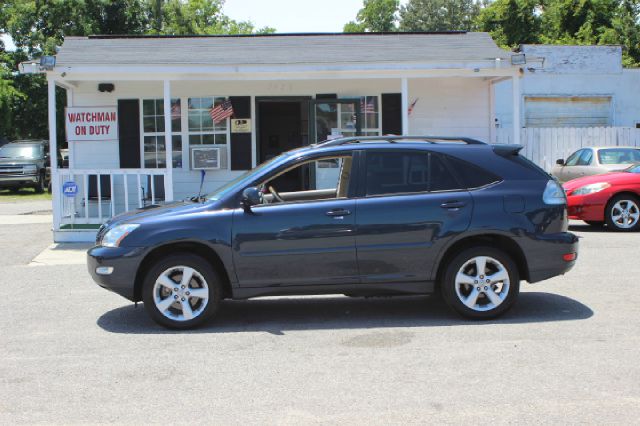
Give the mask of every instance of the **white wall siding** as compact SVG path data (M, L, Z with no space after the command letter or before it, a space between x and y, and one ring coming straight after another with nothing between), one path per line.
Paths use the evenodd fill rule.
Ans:
M409 80L409 101L410 105L417 97L419 99L409 120L410 134L425 134L441 136L464 136L477 138L484 141L489 141L490 110L489 105L489 83L481 78L433 78L429 79L415 79Z

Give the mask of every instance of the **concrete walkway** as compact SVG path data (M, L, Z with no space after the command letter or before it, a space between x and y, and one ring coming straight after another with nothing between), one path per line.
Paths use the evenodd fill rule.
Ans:
M86 251L94 245L90 243L59 243L57 244L53 244L48 247L39 254L30 262L28 266L43 266L66 265L78 265L86 263Z
M51 200L36 200L33 201L0 202L0 216L13 215L52 215L52 204Z

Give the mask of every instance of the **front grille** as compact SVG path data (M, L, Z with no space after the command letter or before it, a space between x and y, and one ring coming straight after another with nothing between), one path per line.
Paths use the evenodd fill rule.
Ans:
M15 174L22 175L23 173L23 166L0 166L0 176L3 175L17 175Z

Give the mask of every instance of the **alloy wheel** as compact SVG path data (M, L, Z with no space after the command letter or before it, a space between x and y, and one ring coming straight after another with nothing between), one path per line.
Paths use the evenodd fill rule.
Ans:
M477 256L470 259L463 264L458 271L455 277L455 291L457 296L462 303L470 309L480 312L489 311L494 309L501 305L508 296L510 287L510 279L509 274L504 265L493 257L485 256Z
M187 266L176 266L167 269L159 275L153 287L153 300L158 311L164 316L175 321L188 321L196 318L203 313L209 301L209 288L205 279L197 270Z
M616 227L623 229L633 228L637 224L640 219L640 209L634 200L622 199L613 204L610 212L611 216L611 220Z

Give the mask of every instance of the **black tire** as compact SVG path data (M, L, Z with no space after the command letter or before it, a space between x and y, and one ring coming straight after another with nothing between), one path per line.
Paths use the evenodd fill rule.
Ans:
M605 222L601 221L586 221L584 222L593 227L600 228L604 227Z
M222 281L210 263L199 256L187 253L178 253L157 260L149 270L144 278L142 296L146 312L155 322L167 328L176 329L190 329L201 325L215 314L219 307L223 293ZM208 298L205 306L199 314L192 319L182 320L169 318L160 311L155 302L156 293L155 283L165 271L182 266L194 269L200 277L196 276L190 281L189 286L192 290L196 288L191 286L202 286L199 282L201 276L204 280L208 289ZM199 303L204 303L199 299L170 292L163 300L177 297L176 302L180 305L180 296L186 296L188 305L197 309ZM166 310L170 314L175 313L179 317L182 313L182 308L179 310L172 305ZM181 284L174 280L177 289ZM175 273L180 276L178 268ZM188 289L178 291L188 291Z
M495 318L503 314L513 306L517 299L519 292L519 275L517 267L511 257L501 250L485 246L478 246L466 249L450 260L446 268L440 287L442 297L450 308L464 317L478 320ZM477 299L477 307L473 309L464 304L456 290L456 277L458 273L465 264L469 264L466 268L476 268L476 262L469 263L472 259L483 256L491 258L501 264L508 276L508 289L504 287L506 280L495 284L491 283L485 287L486 283L481 283L479 279L472 284L465 284L460 291L461 297L470 297L474 287L480 288ZM499 289L500 291L492 293L500 298L504 297L501 302L491 309L492 304L486 292L492 289ZM496 263L489 261L487 271L495 272ZM486 280L485 274L476 274L478 279L480 275ZM492 288L485 290L486 287Z
M35 193L41 194L45 192L45 177L44 172L41 172L38 177L38 179L34 187Z
M613 219L615 206L620 202L624 203L625 202L632 203L634 211L640 213L640 200L638 197L631 194L619 194L610 199L605 209L605 217L607 226L609 230L621 232L631 232L640 230L640 219L636 220L635 224L626 228L620 226L622 225Z

